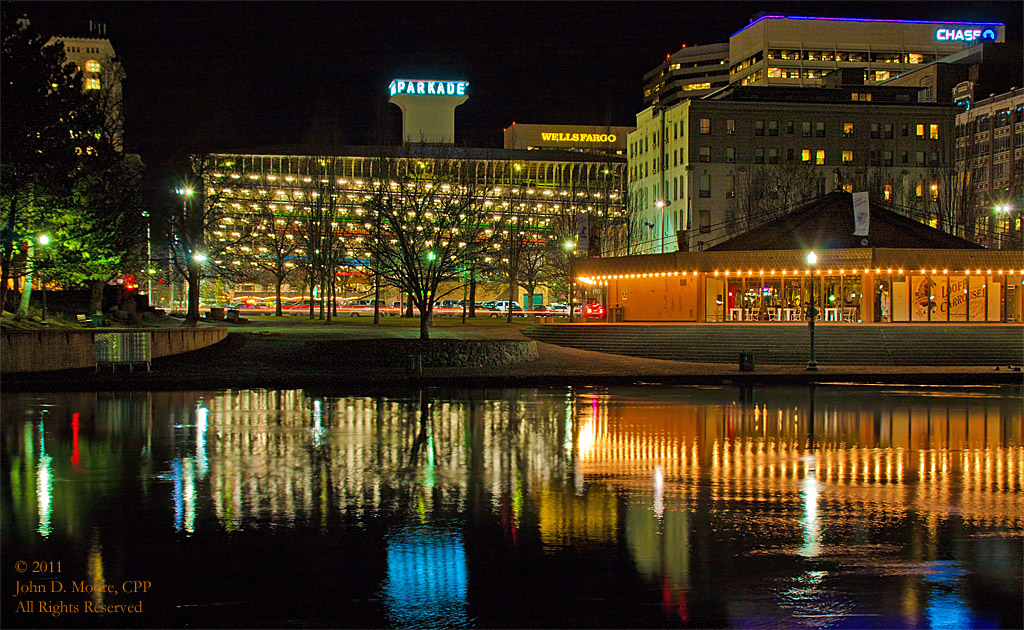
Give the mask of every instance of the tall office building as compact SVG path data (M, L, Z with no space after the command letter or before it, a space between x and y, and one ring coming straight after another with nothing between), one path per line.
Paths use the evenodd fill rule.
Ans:
M74 64L83 74L83 89L94 94L107 114L107 129L116 147L121 150L123 141L123 106L122 83L125 78L124 69L116 55L110 40L106 38L106 26L89 21L89 37L57 35L50 38L47 44L63 43L67 61Z
M825 87L811 88L753 86L728 88L710 98L686 100L670 108L651 107L637 114L637 131L630 135L628 159L630 208L635 210L642 237L642 250L650 253L683 250L701 250L782 213L797 204L836 189L851 191L869 190L881 198L919 212L922 221L942 214L940 206L947 200L943 167L951 165L954 107L948 104L918 103L916 87L886 87L861 83L843 84L843 74L863 77L857 69L830 74Z
M1005 26L999 23L950 22L762 15L731 36L729 42L682 48L644 76L644 105L670 106L687 98L700 98L728 85L820 86L824 76L837 69L861 68L868 84L885 82L926 64L956 56L977 45L1005 42Z
M644 75L644 106L669 106L687 98L699 98L729 84L729 43L716 43L707 45L685 46L675 53L668 56L662 64Z
M964 195L974 208L979 231L991 235L987 246L1003 248L1021 248L1021 215L1024 203L1024 89L1019 88L1009 92L974 101L969 108L956 116L956 169L964 178Z

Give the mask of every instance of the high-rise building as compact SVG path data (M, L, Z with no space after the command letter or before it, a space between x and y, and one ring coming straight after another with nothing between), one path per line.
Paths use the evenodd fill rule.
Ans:
M961 175L964 186L965 203L975 209L970 218L976 219L978 232L991 235L987 245L1000 248L1021 247L1021 214L1024 203L1024 89L1019 88L1009 92L974 101L969 108L956 116L956 172Z
M83 74L83 89L94 94L107 114L107 128L105 132L109 134L117 148L121 150L123 137L123 110L122 83L125 78L125 73L110 40L106 38L106 26L89 21L89 37L57 35L51 37L47 44L63 43L67 61L74 64Z
M762 15L732 35L727 42L682 48L644 76L644 105L670 106L684 99L703 97L726 85L820 86L824 76L836 69L861 69L868 84L885 82L924 65L958 55L978 45L1005 42L1005 26L1000 23L953 22Z
M729 43L716 43L704 45L685 46L675 53L667 56L666 60L657 67L644 75L644 104L648 106L658 105L669 106L687 98L696 98L701 97L729 84Z
M834 72L827 80L828 87L804 88L755 86L729 88L709 98L687 100L670 107L651 107L637 114L637 131L629 136L628 170L630 207L636 212L641 235L641 250L651 253L703 249L780 214L799 203L835 190L868 191L905 208L924 222L941 222L945 217L947 169L952 167L954 105L917 102L918 88L842 83L843 74L862 75L858 70Z

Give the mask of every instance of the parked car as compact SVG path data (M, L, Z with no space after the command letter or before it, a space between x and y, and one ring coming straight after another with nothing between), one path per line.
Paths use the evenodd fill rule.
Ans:
M462 307L458 301L454 300L442 300L434 303L433 314L438 317L454 317L462 314Z
M507 316L510 309L514 317L525 317L525 312L518 303L514 301L510 302L506 300L493 301L492 308L494 312L490 313L491 317Z
M374 305L375 301L372 299L362 299L348 302L342 305L339 309L339 313L347 314L352 317L365 316L373 317L374 313ZM391 309L389 309L385 301L381 300L375 302L379 305L381 314L386 315L391 313Z
M604 319L606 314L606 309L600 302L592 301L587 304L584 310L584 315L586 319Z
M569 307L567 304L559 303L551 303L547 308L549 314L553 316L568 316L569 312Z

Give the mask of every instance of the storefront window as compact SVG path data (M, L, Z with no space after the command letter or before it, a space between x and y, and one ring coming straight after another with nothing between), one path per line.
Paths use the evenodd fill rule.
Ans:
M949 302L949 321L958 322L967 322L968 284L968 276L950 276L947 289Z

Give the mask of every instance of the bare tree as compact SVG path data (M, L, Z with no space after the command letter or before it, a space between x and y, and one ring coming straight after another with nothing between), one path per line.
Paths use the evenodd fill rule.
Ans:
M368 200L364 204L364 227L368 235L377 235L363 241L368 257L377 267L376 271L386 282L407 292L420 313L420 339L429 339L434 304L440 284L457 280L461 272L485 250L491 240L486 232L488 211L483 204L483 190L468 167L443 155L419 162L418 167L406 170L409 162L398 158L380 157L377 177Z
M275 315L282 316L281 292L283 283L296 272L296 266L294 261L299 244L294 235L299 223L295 210L287 210L284 203L278 203L271 197L262 204L254 218L255 223L250 246L252 264L272 278L275 284Z
M308 173L303 179L298 193L301 197L302 209L298 223L301 227L300 236L303 252L303 265L305 269L310 300L309 318L315 317L315 303L319 302L321 320L325 317L325 303L327 307L326 318L330 322L335 301L334 293L342 231L339 226L341 196L337 182L338 176L336 159L328 156L315 156L308 159ZM319 287L319 299L314 295Z

